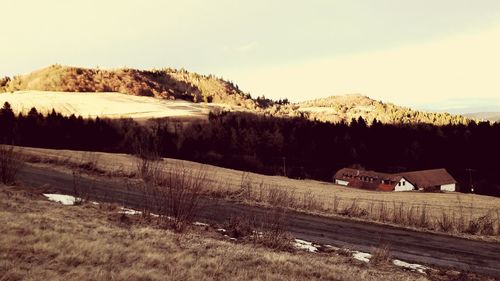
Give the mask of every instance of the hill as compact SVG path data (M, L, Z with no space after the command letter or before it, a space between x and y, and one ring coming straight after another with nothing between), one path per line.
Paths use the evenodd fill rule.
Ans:
M170 68L146 71L126 68L120 69L108 70L81 68L57 65L53 65L25 75L16 76L12 79L5 78L0 81L0 92L8 92L26 90L65 92L118 92L138 96L146 96L164 99L179 99L194 102L210 102L241 106L251 109L255 109L257 105L248 94L243 93L235 84L208 74L208 76Z
M468 121L465 117L458 115L452 115L448 113L434 113L414 110L410 108L395 105L391 103L384 103L359 94L351 94L353 95L333 96L304 102L298 105L298 110L307 113L310 119L314 119L333 122L349 121L361 117L368 122L372 122L375 118L383 123L426 123L438 125L453 124L464 124Z
M353 119L363 118L370 124L375 118L383 123L426 123L438 125L467 123L468 119L462 116L445 113L433 113L414 110L389 103L380 102L361 95L334 96L295 104L291 104L286 100L275 101L262 97L252 98L250 94L242 92L237 85L211 75L202 75L184 70L179 70L168 68L157 70L140 70L124 68L120 69L108 70L81 68L57 65L53 65L24 75L0 79L0 92L29 91L74 92L117 92L130 95L152 97L165 100L183 100L196 103L215 103L224 105L233 110L248 110L258 113L263 113L279 117L289 117L304 116L312 120L316 120L332 122L349 122ZM68 104L69 108L78 106L74 104ZM83 101L84 97L78 97Z
M52 112L53 109L64 116L70 116L72 115L85 117L116 118L131 118L137 120L142 120L154 118L182 118L183 120L202 119L206 119L210 111L220 108L221 110L232 107L216 104L196 103L180 100L168 100L151 97L137 96L128 95L115 92L80 93L70 92L30 91L18 91L11 93L6 93L0 94L0 106L7 102L11 105L13 111L16 115L20 113L27 115L34 106L40 114L46 115Z

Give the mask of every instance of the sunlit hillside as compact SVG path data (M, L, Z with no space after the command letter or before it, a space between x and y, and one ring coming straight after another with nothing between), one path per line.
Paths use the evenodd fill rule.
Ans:
M25 90L54 91L61 92L118 92L138 96L147 96L165 99L178 99L196 102L206 102L223 103L251 108L255 108L256 104L234 84L211 75L207 76L169 68L158 70L150 70L146 71L126 68L110 70L93 69L72 67L57 65L53 65L28 74L5 79L0 84L0 92L7 92Z
M464 124L469 121L462 116L445 113L435 113L418 111L388 103L374 100L362 95L353 95L335 96L298 103L291 103L287 100L273 101L262 96L255 98L239 89L237 85L211 75L202 75L184 70L177 70L169 68L158 70L117 69L111 70L91 69L53 65L25 75L3 78L0 82L0 92L11 93L16 91L26 95L3 96L2 102L11 100L26 111L26 107L36 106L44 109L51 106L60 112L85 116L101 116L150 117L148 118L171 116L172 107L166 108L167 112L161 113L166 100L182 100L191 103L186 107L195 106L198 110L203 107L192 103L225 105L229 110L249 110L255 113L263 113L278 117L293 117L302 116L310 119L331 122L349 122L360 117L370 124L375 119L383 123L426 123L439 125L452 124ZM140 98L124 97L117 98L118 93L144 98L149 105L145 107ZM67 95L55 96L54 92L85 93L77 96ZM97 108L90 110L81 109L90 103ZM139 110L131 109L130 103L137 102ZM45 91L49 93L36 92L35 96L33 91ZM91 93L101 93L103 94L88 95ZM105 104L98 104L102 100ZM114 109L108 112L109 107Z
M125 118L141 119L171 117L193 117L206 118L211 110L218 108L230 108L221 104L209 103L196 103L180 100L174 100L158 99L153 97L135 96L113 92L81 92L60 92L38 91L17 91L0 94L0 104L3 105L6 101L10 104L15 114L21 113L25 115L34 107L41 113L45 115L49 113L53 110L65 116L69 116L73 114L77 116L88 117Z

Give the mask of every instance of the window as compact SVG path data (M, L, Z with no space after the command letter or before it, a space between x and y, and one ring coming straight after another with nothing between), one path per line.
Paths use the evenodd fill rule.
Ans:
M401 186L401 182L400 183L399 181L398 186Z
M403 181L402 184L404 187L406 182L404 181Z

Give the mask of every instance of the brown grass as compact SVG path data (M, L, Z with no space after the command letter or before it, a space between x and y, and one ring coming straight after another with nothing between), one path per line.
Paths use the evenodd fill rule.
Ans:
M40 196L10 188L0 186L0 280L354 280L427 280L424 276L406 272L393 267L367 267L366 265L352 264L350 258L336 255L297 253L274 251L251 244L236 244L216 239L214 234L194 230L181 234L135 222L131 217L115 215L116 209L107 204L96 205L65 206L45 200Z
M241 106L251 109L258 109L258 104L232 83L211 75L207 76L176 69L167 68L160 70L149 70L145 71L125 68L110 70L80 68L57 65L53 65L25 75L17 76L6 82L4 87L0 86L0 92L24 90L59 91L64 92L117 92L139 96L152 96L165 99L179 99L197 102L213 102Z
M241 201L247 204L262 204L268 206L296 209L306 212L335 216L340 215L363 220L367 220L417 229L423 229L472 238L499 241L500 231L500 216L495 214L500 211L500 198L472 194L450 193L392 192L375 192L340 186L330 183L308 180L295 180L277 176L268 176L205 165L192 162L173 159L167 159L164 168L181 166L194 171L210 168L218 176L206 178L211 187L207 192L213 196ZM132 156L120 154L94 153L98 155L99 162L95 168L108 176L134 176L137 168ZM60 151L45 149L22 148L30 157L56 164L61 163L65 166L78 161L85 153L72 151ZM477 221L484 216L488 218Z
M383 244L378 247L372 249L371 254L372 256L370 260L370 263L377 265L386 265L390 264L392 260L392 256L391 254L389 245L385 244Z
M15 183L18 173L24 164L24 159L23 155L19 153L18 149L14 147L0 144L0 182L7 185L11 185Z
M209 171L202 169L194 170L186 168L182 166L170 166L166 168L162 159L150 154L146 155L140 154L136 159L137 173L142 181L131 186L133 188L143 190L143 212L146 214L156 213L161 218L166 225L173 226L176 230L181 231L192 222L195 214L200 209L201 197L207 189L211 189L211 182L207 180L209 175Z

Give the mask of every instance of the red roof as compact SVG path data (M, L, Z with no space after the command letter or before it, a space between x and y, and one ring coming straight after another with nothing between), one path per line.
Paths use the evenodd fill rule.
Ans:
M404 178L411 183L417 188L421 188L426 189L443 185L451 184L455 184L456 180L444 169L438 169L417 171L393 174L347 168L343 168L335 174L334 178L340 180L347 181L349 186L365 189L387 191L392 191L400 180Z
M398 174L402 176L418 188L422 188L426 189L426 188L444 185L451 184L457 184L456 180L448 173L446 169L434 169L432 170L427 170L408 172Z

